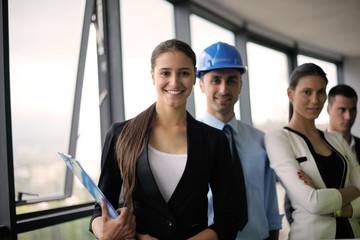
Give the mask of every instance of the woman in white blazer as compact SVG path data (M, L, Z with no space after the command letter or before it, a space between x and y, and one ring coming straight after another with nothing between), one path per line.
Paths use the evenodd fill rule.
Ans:
M290 76L290 85L287 91L293 111L292 116L287 127L280 130L268 132L265 136L265 142L271 166L275 171L284 188L294 210L292 214L293 222L290 227L289 239L319 239L360 238L360 228L356 219L360 214L360 167L349 147L340 134L320 131L315 127L315 119L319 116L327 97L326 93L327 77L323 70L318 66L312 63L307 63L297 67Z

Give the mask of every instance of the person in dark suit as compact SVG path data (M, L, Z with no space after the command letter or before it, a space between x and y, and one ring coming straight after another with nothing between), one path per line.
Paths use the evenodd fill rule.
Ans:
M351 87L347 85L343 84L339 84L330 89L328 96L328 102L327 111L329 115L329 122L328 131L336 131L341 133L344 138L350 145L352 150L357 157L358 162L360 163L360 138L357 137L351 134L351 130L354 123L356 119L357 113L357 103L358 99L356 91Z
M235 239L240 223L237 213L237 202L232 171L231 156L228 140L223 132L194 119L186 110L186 102L193 89L196 78L196 58L195 54L189 45L176 39L171 39L161 43L154 49L151 59L151 76L157 92L157 101L144 111L134 118L124 122L113 124L107 134L103 149L101 162L102 169L98 185L110 202L116 209L119 205L119 197L122 192L125 207L119 209L120 215L117 219L112 219L107 215L106 208L96 204L91 221L91 229L98 238L103 239L176 239ZM208 226L207 211L208 207L207 196L209 185L214 194L214 203L215 213L214 224ZM134 213L136 220L136 234L133 224L120 219L124 210Z

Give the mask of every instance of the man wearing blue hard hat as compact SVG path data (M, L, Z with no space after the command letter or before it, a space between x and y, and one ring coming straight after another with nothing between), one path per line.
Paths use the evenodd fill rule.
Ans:
M282 226L282 216L279 214L277 196L275 174L269 165L269 161L267 155L264 145L264 133L257 129L235 118L234 105L238 101L242 85L242 74L246 73L246 68L239 53L235 47L223 42L218 42L206 48L200 55L198 63L197 74L201 90L206 95L207 105L206 113L203 115L202 121L218 129L223 129L228 138L233 157L234 170L239 177L236 181L245 181L245 189L242 194L247 200L245 205L240 202L240 218L247 218L247 222L243 223L243 228L240 228L236 239L278 239L279 235L279 230ZM209 223L215 221L212 206L213 202L212 193L209 191Z

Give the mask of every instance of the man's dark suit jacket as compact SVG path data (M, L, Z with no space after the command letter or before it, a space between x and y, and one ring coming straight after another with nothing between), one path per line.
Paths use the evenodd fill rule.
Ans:
M196 120L188 112L187 117L187 133L188 155L185 170L173 194L167 203L162 196L151 171L148 159L147 143L137 161L137 180L135 192L133 199L137 233L148 234L159 239L186 239L193 236L207 228L207 192L210 185L214 194L215 223L209 227L217 232L219 239L234 239L239 228L236 202L247 200L245 199L236 199L233 193L238 187L233 180L231 158L227 140L223 132ZM119 206L119 198L122 182L114 148L119 135L125 123L116 123L109 130L103 147L102 160L102 170L98 185L115 209ZM96 203L93 218L101 215L101 207Z

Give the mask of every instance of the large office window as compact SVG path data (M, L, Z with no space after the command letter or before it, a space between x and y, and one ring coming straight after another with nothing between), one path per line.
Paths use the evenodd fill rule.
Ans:
M150 61L152 50L161 42L175 37L173 10L173 5L163 0L129 0L125 1L120 1L121 7L121 19L122 41L124 91L125 113L125 118L128 119L133 117L148 107L156 101L156 91L152 81L150 72L151 68Z
M212 44L220 41L225 42L232 45L235 45L234 33L224 28L194 14L190 15L191 35L191 41L192 47L198 57L204 49ZM206 96L202 93L197 78L197 82L194 88L195 110L196 118L201 118L206 110ZM237 118L240 118L240 113L239 102L237 102L235 106L235 113Z
M266 131L273 129L278 129L287 124L288 118L288 109L289 103L287 95L288 79L288 64L287 57L284 53L252 42L247 42L248 66L248 73L250 92L250 96L252 120L253 125L261 130Z
M323 69L327 75L328 81L329 81L327 87L327 93L333 86L337 85L338 81L338 77L337 68L336 64L326 61L311 57L303 55L298 55L297 59L298 61L298 65L309 62L315 63ZM328 124L328 120L329 118L326 110L327 102L326 100L322 112L316 120L316 124L320 130L325 130Z
M89 202L92 198L83 188L78 180L74 180L73 196L60 201L45 201L49 199L64 199L66 175L66 166L62 159L58 156L58 152L68 152L77 71L84 14L85 1L75 1L71 0L59 1L37 1L26 2L15 0L9 2L9 14L11 97L11 103L15 183L16 198L18 205L17 214ZM84 78L76 156L95 180L98 176L100 149L98 96L95 29L91 29L90 40ZM36 204L26 204L40 202Z

